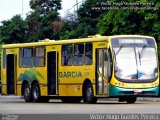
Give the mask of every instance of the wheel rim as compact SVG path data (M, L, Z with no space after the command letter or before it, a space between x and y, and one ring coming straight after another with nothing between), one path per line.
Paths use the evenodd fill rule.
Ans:
M86 96L88 101L90 101L92 98L92 90L90 86L87 90L87 94L86 92L87 96Z
M24 92L24 96L26 99L30 99L30 91L29 87L26 87Z
M38 87L35 87L34 90L33 94L35 99L39 98L38 97L38 91L39 93Z

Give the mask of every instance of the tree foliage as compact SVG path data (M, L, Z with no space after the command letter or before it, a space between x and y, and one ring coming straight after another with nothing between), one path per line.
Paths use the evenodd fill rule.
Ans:
M53 34L52 23L56 18L57 20L58 14L58 10L62 9L61 8L61 0L31 0L30 2L30 6L33 11L31 11L29 15L28 14L27 19L29 27L29 39L30 37L31 41L35 41L39 39L42 39L47 38L51 39L53 38Z
M49 14L47 13L56 12L61 9L61 0L31 0L30 2L30 6L32 10L41 16L46 16Z
M90 35L93 35L98 33L98 29L96 25L99 20L99 18L103 15L104 11L102 11L94 10L93 7L97 7L97 0L86 0L85 1L79 8L77 12L77 19L74 21L64 20L63 23L64 23L62 27L55 32L57 33L54 33L54 38L57 39L64 39L81 38L86 37ZM104 0L98 0L99 2L106 1Z
M28 29L26 22L27 21L25 21L18 15L14 16L11 20L2 21L2 25L0 27L0 42L3 43L7 44L10 43L18 43L27 42L27 27Z
M140 34L154 36L155 34L160 35L160 3L158 0L151 0L154 4L149 7L158 7L159 9L157 10L108 10L96 9L104 6L100 3L106 3L106 0L85 0L79 8L77 12L77 18L71 21L67 20L62 20L63 24L58 30L53 28L53 23L57 18L59 14L58 12L61 8L61 0L30 0L30 6L32 10L27 17L25 21L20 18L14 17L10 20L2 22L2 26L0 28L0 33L1 39L0 37L1 42L7 43L22 42L27 40L28 42L46 38L53 39L65 39L80 38L96 34L106 35L127 34ZM108 0L108 2L136 2L135 0ZM137 2L152 2L147 0L141 0ZM158 35L159 41L160 39Z
M149 7L155 7L159 8L158 10L146 10L148 9L140 10L119 10L118 12L113 10L108 10L98 22L97 26L100 34L105 35L125 34L139 34L153 36L156 34L160 34L160 23L159 18L160 20L160 2L157 0L153 0L154 5L146 5ZM120 2L134 2L136 1L130 0L123 0ZM147 0L142 0L138 2L143 2L148 3L152 1ZM110 0L110 2L118 2L118 0ZM160 41L160 36L159 39ZM139 5L138 7L140 7Z

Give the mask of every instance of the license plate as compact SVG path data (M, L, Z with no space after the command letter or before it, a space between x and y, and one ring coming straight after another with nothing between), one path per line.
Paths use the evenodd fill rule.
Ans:
M142 93L142 90L138 89L134 90L134 93Z

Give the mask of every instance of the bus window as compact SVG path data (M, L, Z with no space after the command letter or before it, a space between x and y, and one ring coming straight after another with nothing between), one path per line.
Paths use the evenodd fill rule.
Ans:
M85 64L87 65L91 65L92 63L92 44L90 43L86 43L85 48Z
M110 81L112 73L112 58L110 49L106 50L104 50L104 76L106 79L107 77L109 81Z
M33 53L32 55L33 52L33 48L24 48L23 51L23 67L32 67L33 65L33 61L32 63L33 57Z
M36 47L35 49L35 53L34 64L35 66L39 66L40 67L45 66L45 47L41 46L42 47Z
M3 49L3 68L7 67L6 66L6 49Z
M22 65L23 53L23 48L20 48L19 51L19 67L22 67L23 63Z
M72 55L73 51L73 46L71 45L63 45L62 48L62 65L66 65L67 66L72 65L73 53Z
M110 82L112 75L112 56L110 48L107 52L108 60L108 79Z
M75 44L74 47L74 65L83 65L84 61L84 44Z
M107 78L109 77L107 76L108 74L107 75L108 71L107 67L108 65L107 66L108 62L107 50L104 50L104 77Z
M157 55L155 47L155 43L153 39L147 38L149 39L143 38L129 37L131 38L113 38L112 40L112 44L115 55L115 76L120 79L119 80L123 81L132 82L144 82L148 80L152 80L157 79L158 75L158 74L157 68L158 69Z

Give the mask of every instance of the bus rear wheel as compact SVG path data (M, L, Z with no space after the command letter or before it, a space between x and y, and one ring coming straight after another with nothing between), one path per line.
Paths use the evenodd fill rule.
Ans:
M97 98L95 97L94 96L93 88L91 84L92 83L88 83L85 88L83 97L83 101L86 103L96 103L97 102Z
M40 93L40 89L38 84L36 83L34 83L32 87L32 92L33 102L40 102L40 96L41 98Z
M126 100L128 104L132 104L135 103L137 98L135 97L129 97L131 98L127 98Z
M23 93L24 99L26 102L32 102L33 101L30 87L29 88L29 84L25 84L23 89Z
M44 96L43 98L40 93L40 88L38 83L34 83L32 87L32 94L33 102L48 102L49 101L49 97L45 96L47 97Z

